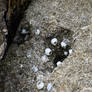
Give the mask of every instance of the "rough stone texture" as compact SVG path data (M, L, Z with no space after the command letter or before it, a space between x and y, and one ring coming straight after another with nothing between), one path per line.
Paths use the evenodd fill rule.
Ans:
M5 34L8 32L4 32L3 29L8 29L6 27L5 19L6 5L6 1L2 0L0 0L0 61L2 59L5 52L6 47L7 43L6 44L6 39ZM6 30L6 31L7 31L8 30Z
M87 26L89 27L82 30L80 30L79 34L76 36L78 36L74 44L73 51L72 55L68 56L68 58L64 60L64 61L61 66L56 68L53 72L47 79L50 81L52 81L52 83L56 89L56 92L91 92L92 90L92 80L91 75L92 77L92 71L91 73L92 69L91 67L92 65L92 47L91 49L92 45L92 29L91 31L92 25L89 25L91 26ZM51 92L53 92L52 90Z
M25 13L24 19L22 20L18 30L18 32L21 32L21 28L26 28L26 23L30 24L28 30L30 34L29 40L18 46L19 45L13 43L10 48L5 59L4 60L5 64L3 65L5 66L4 70L6 75L4 78L5 86L4 85L5 91L3 92L47 92L47 88L46 88L48 83L51 82L53 85L51 92L91 92L92 82L91 84L92 77L91 79L92 73L91 74L92 69L91 67L92 63L91 64L92 57L91 53L92 53L91 49L92 45L92 33L91 29L92 19L92 2L88 0L79 0L81 1L75 0L35 0L33 1L32 1L29 7ZM73 49L73 51L72 55L70 55L63 61L61 66L54 69L54 66L53 61L58 53L59 52L64 51L62 50L55 50L58 46L54 48L49 42L50 39L46 39L54 37L54 36L58 37L59 42L61 41L65 38L71 40L70 44ZM49 57L50 61L51 62L43 63L41 59L41 58L44 54L44 50L48 47L49 47L53 49L54 53ZM36 86L37 81L41 80L46 84L42 90L38 90ZM36 29L40 29L41 32L39 36L35 35L35 30L38 30ZM34 65L38 68L38 72L34 73L32 68ZM81 28L88 25L89 29L90 30L84 29L86 30L81 30ZM65 32L68 28L70 32ZM43 77L39 77L39 75L43 75ZM48 34L52 35L49 37L48 38ZM65 30L62 29L65 28Z

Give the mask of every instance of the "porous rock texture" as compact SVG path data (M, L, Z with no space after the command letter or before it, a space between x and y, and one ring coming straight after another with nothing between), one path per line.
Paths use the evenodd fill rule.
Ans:
M24 42L20 46L15 43L12 44L4 60L4 67L5 65L4 71L2 77L5 73L6 75L4 78L4 92L48 92L47 87L48 83L52 83L53 86L50 91L53 92L91 92L92 90L92 76L92 66L91 68L92 62L92 48L91 50L92 44L92 32L91 28L92 20L92 2L89 0L33 0L30 4L28 8L25 13L25 15L19 26L18 32L20 33L21 32L21 28L26 28L26 22L28 26L29 25L27 30L29 31L30 35L29 40ZM55 37L53 36L58 37L58 41L60 42L64 39L69 39L70 41L70 45L73 49L73 53L66 58L62 63L61 66L58 67L54 69L54 65L53 63L56 56L61 50L57 51L58 50L54 51L57 47L53 47L49 42L50 36L51 38ZM41 58L44 54L44 51L46 47L50 47L54 53L50 56L49 57L49 62L46 63L42 62ZM36 85L38 81L43 81L45 84L44 88L40 90L37 89ZM40 31L40 35L35 35L35 32L38 28ZM37 71L34 70L33 66L34 66L39 69ZM17 40L21 40L21 38Z
M5 13L7 9L6 8L6 1L2 0L0 0L0 61L2 59L5 52L6 47L7 43L6 42L6 33L8 33L7 27L6 26L5 17ZM7 31L2 30L5 29Z
M73 46L73 51L72 55L69 55L68 58L65 59L60 67L57 67L49 77L47 76L46 76L49 81L52 81L52 83L54 86L56 90L56 92L91 92L92 90L92 80L91 75L92 77L92 71L91 73L92 69L91 67L92 65L92 47L91 49L92 43L92 29L91 31L92 26L91 24L88 28L81 30L80 30L78 35L76 36L78 36ZM53 92L53 88L52 91L50 92Z

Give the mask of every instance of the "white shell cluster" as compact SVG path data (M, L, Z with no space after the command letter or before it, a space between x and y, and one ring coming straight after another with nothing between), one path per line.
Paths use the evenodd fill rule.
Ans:
M50 48L46 48L45 50L45 54L49 56L50 55L52 54L52 50Z
M43 55L41 59L42 59L43 62L45 62L49 61L48 57L45 55Z
M46 55L48 56L52 54L52 50L50 48L46 48L45 51L45 55ZM51 44L55 46L55 44L56 46L58 41L57 38L54 38L52 39L51 40ZM47 58L46 56L45 56L42 58L43 61L48 59Z
M52 54L52 50L50 48L46 48L45 51L45 55L43 55L41 59L42 59L43 62L45 62L49 61L48 56L50 56ZM65 39L60 43L61 47L66 48L67 46L67 44L68 46L70 41L67 39ZM58 42L57 38L52 38L51 40L51 44L55 46L56 46ZM64 55L67 56L68 54L72 54L72 49L69 49L69 51L64 51ZM59 66L63 63L60 61L59 61L55 64L58 66Z
M36 88L40 90L44 88L45 84L43 81L38 81L36 86L38 87ZM51 91L52 87L53 87L52 83L48 83L47 88L47 90L48 92Z
M38 28L35 32L36 35L39 35L40 34L40 30Z
M56 39L58 38L54 38L51 40L51 44L55 46L56 45L57 45L58 40Z
M37 84L37 89L43 89L44 85L44 82L40 81L38 81Z

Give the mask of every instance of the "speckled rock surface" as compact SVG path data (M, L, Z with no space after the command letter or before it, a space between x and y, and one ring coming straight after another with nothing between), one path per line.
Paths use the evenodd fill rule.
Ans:
M92 81L91 83L92 79L91 77L92 75L92 71L91 73L92 69L91 67L92 65L92 47L91 49L92 43L92 30L90 30L92 27L92 25L91 25L89 26L88 27L88 28L81 30L80 29L79 35L76 36L78 36L74 44L73 51L72 55L68 56L68 58L64 60L61 66L56 68L53 72L47 79L50 81L52 81L52 83L54 86L56 90L56 92L91 92L92 90ZM54 90L50 91L53 92L53 91Z
M7 45L5 35L1 33L0 36L0 61L2 59L5 52L6 46Z
M5 65L4 71L6 71L2 76L5 74L7 75L4 78L4 92L48 92L47 89L48 82L52 84L51 92L61 92L91 92L92 82L91 84L92 77L91 79L92 74L91 72L92 70L91 65L92 57L91 53L92 53L91 49L92 45L92 35L91 26L88 26L89 30L82 27L92 24L92 3L88 0L79 0L81 1L75 0L33 0L25 13L24 19L21 22L18 31L20 35L22 29L24 28L29 32L30 36L28 36L28 41L25 40L26 35L22 35L22 39L21 38L17 39L17 41L16 42L23 40L25 42L17 46L17 42L12 44L4 60L4 67ZM64 39L69 39L70 43L69 44L69 50L72 46L73 51L74 52L70 55L64 60L62 59L64 50L60 46L60 42ZM48 55L49 61L50 62L44 62L42 61L42 57L44 54L45 48L49 48L48 47L52 49L52 53L49 57ZM50 44L50 40L54 37L57 37L58 41L58 45L54 47ZM38 81L43 81L45 85L44 86L41 90L38 90L36 85ZM55 60L59 60L59 59L63 61L60 67L55 68L54 63ZM38 28L40 30L40 34L36 35L35 33ZM28 26L29 25L30 26L26 27L26 22Z
M6 46L7 45L6 40L6 35L8 32L6 26L5 18L6 6L6 1L2 0L0 0L0 61L2 59L5 52Z

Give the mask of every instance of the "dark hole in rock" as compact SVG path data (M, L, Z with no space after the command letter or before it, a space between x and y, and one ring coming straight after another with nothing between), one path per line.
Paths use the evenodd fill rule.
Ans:
M30 36L30 31L29 33L30 27L30 26L28 22L25 21L27 20L23 20L23 23L19 24L22 26L19 26L18 31L17 31L15 36L13 42L18 44L19 45L23 43L25 41L29 40ZM25 22L26 22L26 23L25 24Z
M25 2L21 7L20 5L17 9L17 7L13 9L13 12L10 16L10 18L8 18L8 3L7 6L7 11L5 11L4 15L4 19L6 23L8 31L8 35L6 36L7 40L7 47L5 51L5 56L4 54L3 60L6 56L6 54L11 44L14 40L14 38L16 35L16 33L18 30L19 25L24 16L25 12L25 11L28 7L31 2L32 1L29 0L25 1ZM20 37L22 39L19 39L17 43L23 42L25 40L28 40L29 35L28 33L28 36L22 37L24 36ZM11 0L11 2L12 2L12 1ZM24 39L24 38L25 38L26 39Z
M55 57L54 62L53 62L56 67L57 65L57 63L58 61L63 62L64 59L67 58L68 54L69 56L69 49L71 49L70 45L69 47L68 45L65 49L61 48L59 48L59 50L56 50L56 54ZM66 54L64 54L65 51ZM62 50L60 50L60 49L61 49Z
M68 56L62 55L64 56L58 55L57 54L54 60L54 63L55 67L58 61L64 62L62 61Z
M24 34L18 33L20 34L16 35L16 37L15 37L13 42L18 44L18 45L22 43L27 40L29 40L30 34L31 33Z
M31 1L30 0L26 0L28 1L25 1L25 3L19 7L17 8L18 7L14 8L13 13L12 13L10 18L8 20L7 12L6 14L5 20L6 20L7 27L9 32L7 37L8 41L7 39L8 43L8 48L10 46L13 41L17 31L20 23L23 17L24 17L25 11L28 7ZM7 11L8 11L8 5L7 7Z

